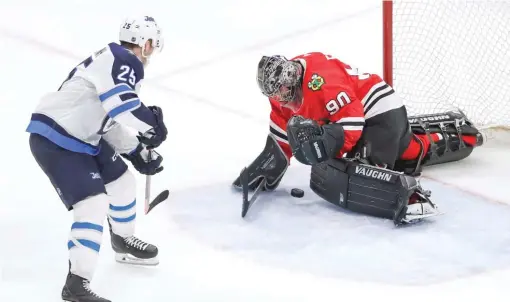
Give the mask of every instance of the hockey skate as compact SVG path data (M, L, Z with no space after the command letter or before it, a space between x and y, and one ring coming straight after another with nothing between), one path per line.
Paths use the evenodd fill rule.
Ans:
M86 279L74 274L69 272L61 296L63 301L80 302L112 302L106 299L99 296L90 289L90 282Z
M110 230L111 240L111 244L114 251L116 253L115 258L117 262L130 264L143 265L151 265L151 266L159 264L158 253L157 247L151 244L145 242L141 240L134 236L124 237L117 235Z
M409 200L405 216L402 218L401 222L405 224L409 224L418 222L426 218L442 215L443 213L439 211L437 205L432 202L429 198L431 194L430 191L418 190L412 194Z

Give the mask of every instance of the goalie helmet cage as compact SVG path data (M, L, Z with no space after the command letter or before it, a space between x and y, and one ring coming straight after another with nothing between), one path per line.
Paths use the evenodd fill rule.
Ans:
M444 112L457 108L463 111L473 123L487 135L491 136L500 130L508 135L510 127L510 0L485 0L481 1L467 0L384 0L383 5L383 78L403 97L410 115Z

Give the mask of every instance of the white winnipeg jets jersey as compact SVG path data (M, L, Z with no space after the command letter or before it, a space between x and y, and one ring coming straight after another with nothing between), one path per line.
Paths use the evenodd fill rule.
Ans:
M136 137L136 132L144 133L156 126L157 122L153 113L140 100L138 96L140 82L144 77L143 64L131 51L115 43L110 44L86 59L82 63L72 70L68 77L57 91L49 93L42 97L32 116L27 132L36 133L45 137L61 147L71 151L95 155L99 153L98 144L102 138L111 144L118 153L128 153L137 147L138 141Z

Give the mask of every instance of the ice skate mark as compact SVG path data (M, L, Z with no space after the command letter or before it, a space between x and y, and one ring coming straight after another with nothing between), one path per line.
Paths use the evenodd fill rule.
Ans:
M21 33L14 32L4 28L0 28L0 36L8 37L8 38L19 41L25 44L37 47L37 48L42 49L49 53L55 54L69 59L76 60L82 60L84 56L79 56L71 52L47 43L40 41L25 34Z
M330 27L338 23L340 23L380 9L380 5L367 8L339 17L304 28L293 31L276 37L256 42L250 45L212 57L208 59L190 64L162 74L151 77L150 80L160 80L186 72L198 69L217 63L221 61L230 59L233 57L241 55L249 52L258 49L282 42L287 40L291 40L297 37L308 34L314 31Z
M166 93L173 93L187 98L195 102L207 105L217 110L238 116L255 123L266 124L266 120L251 114L225 106L216 103L203 97L197 96L187 92L168 87L155 81L148 79L145 83ZM22 33L15 33L6 29L0 28L0 35L20 42L24 44L32 46L48 53L55 54L67 59L78 61L82 59L85 55L81 55L81 56L66 50L38 40Z

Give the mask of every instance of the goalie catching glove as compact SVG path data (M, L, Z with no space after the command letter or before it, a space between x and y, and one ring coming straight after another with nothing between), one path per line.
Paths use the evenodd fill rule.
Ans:
M315 120L307 119L301 116L294 116L287 122L287 128L288 138L294 157L300 162L307 165L314 165L325 161L334 158L342 148L344 144L344 132L343 127L339 124L327 124L321 127Z

